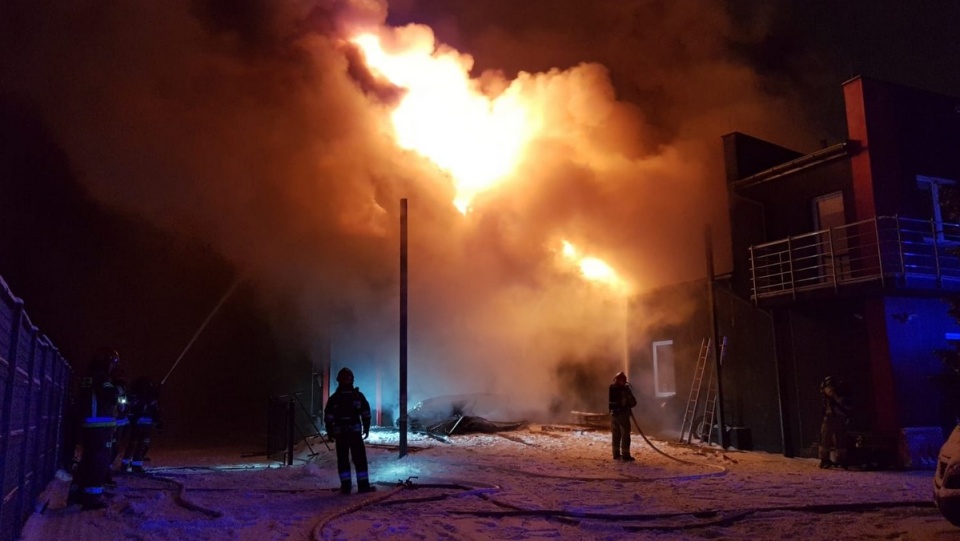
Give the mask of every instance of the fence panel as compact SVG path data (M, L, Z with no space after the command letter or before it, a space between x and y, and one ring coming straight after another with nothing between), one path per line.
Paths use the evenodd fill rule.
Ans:
M54 476L60 464L61 447L63 440L65 396L72 373L70 366L59 354L56 347L31 322L24 309L22 301L14 296L0 276L0 407L0 498L0 541L10 541L16 539L23 524L36 505L37 497Z

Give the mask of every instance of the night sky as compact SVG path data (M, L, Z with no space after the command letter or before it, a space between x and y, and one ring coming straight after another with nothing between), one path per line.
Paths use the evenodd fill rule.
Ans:
M588 240L618 268L649 287L702 276L702 226L711 223L721 248L726 225L719 136L739 130L806 152L846 137L840 83L861 74L960 97L960 3L953 1L561 1L395 0L389 4L367 1L177 0L159 3L11 0L0 7L0 271L31 317L81 372L97 346L118 348L126 374L164 377L203 320L240 275L244 280L167 381L163 394L171 438L261 437L267 394L302 390L331 338L334 364L356 366L360 385L371 395L375 370L396 360L397 200L411 198L411 348L437 379L411 379L412 396L445 394L458 374L469 373L489 389L515 391L481 365L509 361L519 342L532 361L507 378L533 384L555 359L602 359L611 330L598 328L576 343L557 338L582 331L581 319L544 316L588 294L551 270L543 241L562 228ZM517 183L523 191L491 193L468 226L451 207L448 181L424 160L398 150L383 135L382 112L398 95L372 78L355 49L343 42L345 27L362 23L379 27L426 23L439 41L474 58L472 74L495 86L527 72L546 89L545 111L568 108L572 132L534 150ZM589 140L591 151L630 162L616 173L563 157ZM532 307L550 324L514 334ZM584 97L584 111L572 109L577 97ZM600 130L590 121L605 114Z

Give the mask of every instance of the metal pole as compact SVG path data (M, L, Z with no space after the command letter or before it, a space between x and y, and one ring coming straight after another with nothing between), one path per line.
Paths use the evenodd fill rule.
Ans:
M400 204L400 288L399 374L399 457L404 458L407 453L407 325L407 302L408 256L407 231L408 227L407 198L402 198Z
M294 443L295 419L294 398L292 396L288 398L286 413L286 419L287 423L286 432L287 439L286 444L286 465L292 465L293 463Z
M376 368L376 387L375 391L376 395L376 403L375 426L383 426L382 421L382 372L379 364Z
M628 294L624 292L623 301L624 305L623 309L624 313L624 325L623 332L624 334L623 349L624 374L629 378L630 374L630 299Z

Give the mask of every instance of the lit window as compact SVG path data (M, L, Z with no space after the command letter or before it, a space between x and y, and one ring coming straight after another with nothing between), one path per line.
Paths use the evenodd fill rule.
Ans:
M670 397L676 395L676 387L673 342L671 339L667 341L657 341L652 343L653 351L653 370L655 395L658 397Z

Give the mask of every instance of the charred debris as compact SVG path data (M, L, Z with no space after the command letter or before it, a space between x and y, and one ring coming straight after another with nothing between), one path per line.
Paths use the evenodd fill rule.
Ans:
M528 420L523 418L516 420L502 420L517 415L508 403L508 399L501 395L477 393L441 396L423 400L410 410L408 414L411 430L439 439L443 439L450 436L474 433L497 433L515 431L528 426ZM582 428L597 427L601 425L592 418L601 414L586 414L582 412L572 412L576 423ZM605 421L607 416L603 415Z

